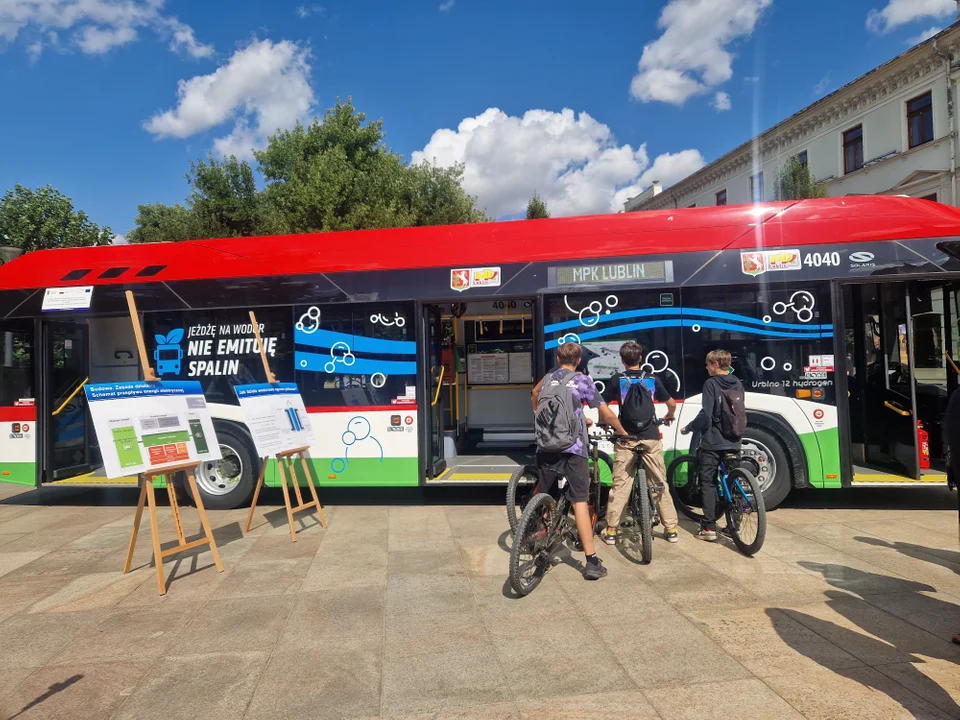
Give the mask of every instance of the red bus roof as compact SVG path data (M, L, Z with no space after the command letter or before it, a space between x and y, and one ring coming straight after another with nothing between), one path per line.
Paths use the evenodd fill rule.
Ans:
M738 249L960 236L960 210L934 202L891 196L849 196L837 198L526 221L207 240L36 251L0 266L0 289L22 289L77 285L95 285L398 269L498 265L522 262L561 262L580 259Z

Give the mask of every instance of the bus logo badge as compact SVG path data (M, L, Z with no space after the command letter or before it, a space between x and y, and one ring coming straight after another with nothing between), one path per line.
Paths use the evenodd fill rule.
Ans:
M471 276L470 269L453 269L451 272L451 289L460 292L464 291L470 288L471 284L470 274Z
M741 263L743 273L751 276L755 276L764 273L766 269L763 252L741 252Z

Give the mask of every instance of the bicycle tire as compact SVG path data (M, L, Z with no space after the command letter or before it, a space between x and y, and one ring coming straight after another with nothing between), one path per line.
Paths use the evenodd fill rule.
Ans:
M544 542L550 542L550 528L557 509L554 499L548 493L537 493L525 507L513 539L510 555L509 580L514 591L521 596L526 596L537 587L549 567L551 548L545 545L541 547L532 536L540 530L545 531ZM532 562L532 574L527 577L523 571ZM522 563L522 556L528 553L532 556L528 563Z
M633 522L625 527L622 523L617 534L617 542L621 553L632 562L640 564L648 564L652 562L653 552L653 539L650 495L645 472L641 469L635 478L629 501L629 511L633 518Z
M742 469L738 468L728 473L727 479L734 505L741 505L749 503L751 514L755 514L757 523L757 534L749 544L741 535L743 513L728 505L725 512L728 527L734 543L743 555L752 556L759 552L765 540L766 522L766 511L762 493L756 477ZM738 491L734 481L739 481L741 486L748 485L750 497L745 499Z
M508 483L506 494L506 510L511 536L515 534L524 509L532 497L539 477L529 466L521 466L515 470ZM525 478L528 482L520 483Z
M694 494L689 491L691 479L696 477L697 469L697 457L693 453L677 456L670 464L667 473L667 480L670 492L676 507L688 518L699 523L703 518L702 508L694 504L701 501L699 491ZM684 464L688 465L686 472L687 482L679 487L676 482L680 469Z

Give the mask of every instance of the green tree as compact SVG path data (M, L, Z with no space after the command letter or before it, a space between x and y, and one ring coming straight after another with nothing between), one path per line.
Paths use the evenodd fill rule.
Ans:
M526 220L550 218L550 214L545 203L536 191L528 202L526 210Z
M784 166L780 168L774 183L775 200L796 200L812 198L823 198L829 196L826 184L816 180L806 164L800 163L798 156L791 156Z
M300 125L269 137L266 149L253 153L266 186L258 190L251 165L233 158L193 163L187 179L192 191L185 205L141 205L135 230L127 235L131 242L281 233L294 233L480 222L488 219L462 187L463 167L441 168L429 164L411 165L386 145L382 120L368 121L365 114L338 99L335 106L308 126Z
M0 244L20 248L26 253L34 250L110 244L114 234L108 226L100 227L83 212L74 208L72 200L48 185L34 191L18 184L0 199Z

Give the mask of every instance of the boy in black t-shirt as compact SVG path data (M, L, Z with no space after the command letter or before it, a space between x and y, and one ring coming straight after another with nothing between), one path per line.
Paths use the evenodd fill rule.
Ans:
M621 517L631 494L637 457L633 450L638 444L644 447L642 458L648 479L654 490L654 496L664 529L664 536L669 542L678 543L678 517L666 483L666 471L659 428L653 421L655 414L653 400L667 404L667 413L662 420L665 425L670 425L675 417L676 404L660 380L654 376L646 376L641 367L643 360L643 348L636 342L628 341L619 350L625 370L612 378L603 395L608 404L614 401L620 403L619 420L628 434L636 436L640 440L619 440L616 446L612 486L609 494L605 529L600 538L608 545L614 545ZM652 402L644 404L648 417L630 417L626 407L635 408L637 403L625 403L630 392L651 392L652 388Z

